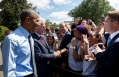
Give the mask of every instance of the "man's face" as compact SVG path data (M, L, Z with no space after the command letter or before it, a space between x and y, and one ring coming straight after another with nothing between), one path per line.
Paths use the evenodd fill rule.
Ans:
M36 13L35 18L31 19L30 18L30 23L29 23L31 31L34 32L34 28L40 25L39 15L37 14Z
M81 24L81 25L85 26L86 25L86 21L82 21Z
M36 28L36 32L39 34L43 34L46 29L45 27L45 23L43 22L37 27Z
M75 21L78 22L80 21L80 18L76 18Z
M61 32L65 33L67 30L67 26L66 28L65 24L61 23L63 24L60 24L60 28Z
M108 15L105 20L105 27L107 32L111 32L113 29L113 23Z

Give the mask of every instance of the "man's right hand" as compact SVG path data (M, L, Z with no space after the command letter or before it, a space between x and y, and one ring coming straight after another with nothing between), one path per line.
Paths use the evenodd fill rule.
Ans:
M65 48L64 48L61 50L60 51L61 55L63 53L65 53L69 51Z
M59 51L55 51L57 52L54 52L55 57L57 58L61 57L61 52Z

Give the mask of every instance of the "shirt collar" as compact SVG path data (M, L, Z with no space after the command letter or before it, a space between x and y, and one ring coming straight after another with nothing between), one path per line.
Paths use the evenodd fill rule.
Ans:
M111 38L111 39L119 33L119 30L115 32L110 35L109 38Z
M27 38L30 34L26 29L21 26L18 27L20 28L18 28L25 37Z
M40 38L41 35L35 32Z
M39 34L35 32L40 38L40 36L44 37L44 36Z
M63 36L65 36L65 34L69 31L67 30L64 34Z

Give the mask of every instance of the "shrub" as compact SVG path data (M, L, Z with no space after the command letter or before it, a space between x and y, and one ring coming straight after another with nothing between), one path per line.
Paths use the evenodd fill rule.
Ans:
M0 26L0 42L4 40L3 39L5 38L5 31L9 29L8 28L4 26Z

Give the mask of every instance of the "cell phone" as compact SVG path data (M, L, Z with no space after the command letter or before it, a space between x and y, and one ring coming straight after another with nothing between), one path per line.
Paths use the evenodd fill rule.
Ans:
M105 19L104 16L103 18L102 16L101 18L104 23Z
M98 43L99 48L103 49L101 48L103 48L103 43Z
M90 22L89 24L91 27L92 23L92 22Z

